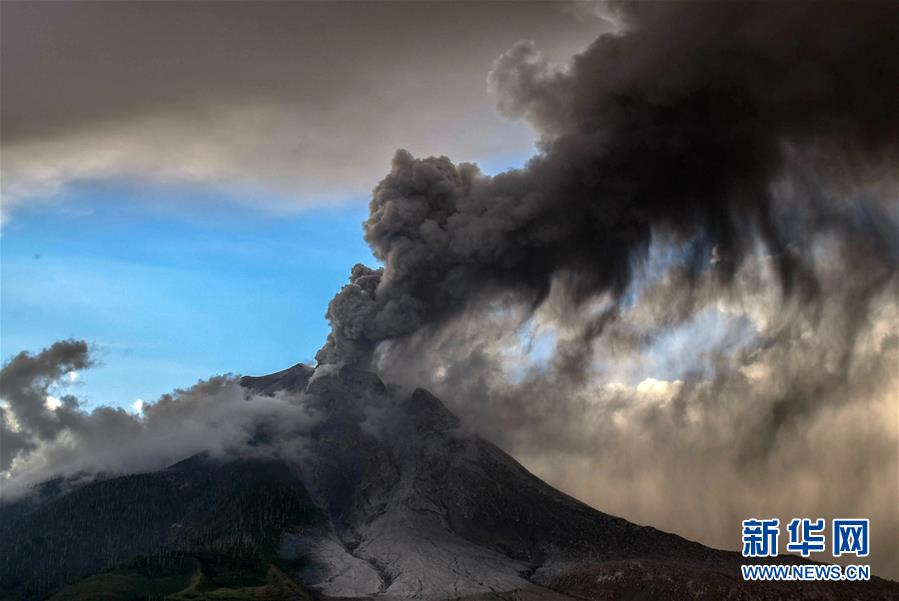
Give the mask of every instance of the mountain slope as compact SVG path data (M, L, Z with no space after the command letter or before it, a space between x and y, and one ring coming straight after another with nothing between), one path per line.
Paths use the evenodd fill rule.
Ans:
M68 489L60 482L49 483L31 497L2 507L0 522L0 598L39 598L73 579L119 565L177 574L194 566L196 556L203 556L205 563L254 565L274 555L281 533L287 525L313 523L319 513L286 463L263 460L238 460L224 463L197 456L159 472L106 479ZM145 557L145 562L134 565L134 558Z
M55 599L274 599L299 598L309 593L321 598L448 599L832 599L899 599L899 584L888 582L817 584L747 584L739 576L740 555L716 550L597 511L543 483L496 446L467 432L437 398L421 388L409 394L386 387L376 375L347 368L314 370L301 365L267 376L242 379L241 384L255 395L281 395L322 415L296 454L268 458L219 460L196 456L160 472L106 479L68 489L50 482L32 497L4 507L0 524L0 598L37 600L57 589ZM267 436L258 431L249 445Z
M670 598L836 598L882 599L895 597L899 588L894 583L753 585L742 582L738 566L745 561L739 554L714 550L682 538L596 511L543 483L495 445L467 433L437 398L421 388L408 395L389 390L372 374L348 369L314 372L301 366L268 377L243 379L242 384L260 393L275 394L282 383L311 395L328 412L300 469L306 486L330 520L328 532L306 533L306 544L291 543L288 547L305 550L312 566L303 576L307 585L328 596L385 596L409 598L452 598L489 595L512 590L539 595L570 593L579 598L627 598L626 591L634 590ZM778 562L797 562L797 558L783 557Z

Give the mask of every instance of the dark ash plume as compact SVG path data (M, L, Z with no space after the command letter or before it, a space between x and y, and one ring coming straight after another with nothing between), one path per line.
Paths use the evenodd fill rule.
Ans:
M416 159L403 150L396 154L391 172L375 189L364 233L384 272L356 266L350 282L328 306L333 331L317 358L320 363L365 363L378 343L436 327L486 299L506 294L531 307L540 306L555 285L564 288L574 310L605 292L619 300L655 237L664 236L690 248L685 260L692 276L711 268L726 282L760 244L775 260L780 286L785 294L814 299L816 284L809 266L808 243L817 233L828 232L849 241L864 241L892 271L897 259L890 218L877 202L827 204L809 197L800 206L782 207L772 189L779 180L791 178L797 163L808 163L837 185L855 184L860 165L877 171L895 165L899 135L899 89L895 84L899 6L892 2L771 5L759 2L624 3L619 10L629 29L622 35L604 34L564 69L550 67L529 43L521 43L497 60L489 80L507 114L528 118L541 134L541 152L522 169L487 177L472 164L453 164L447 157ZM862 227L856 217L860 211L871 216Z

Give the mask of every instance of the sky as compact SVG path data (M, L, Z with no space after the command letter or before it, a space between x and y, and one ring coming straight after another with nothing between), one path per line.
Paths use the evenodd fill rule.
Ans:
M90 405L129 406L216 373L261 374L311 359L328 334L325 307L355 262L376 263L361 236L371 190L387 170L392 153L401 146L422 153L450 153L491 173L521 165L532 154L536 134L525 124L499 115L485 81L494 60L519 38L539 38L561 61L608 25L591 14L560 5L529 3L513 11L497 5L441 5L325 3L3 3L1 307L3 360L23 350L36 351L63 337L89 340L102 364L72 388Z
M90 340L101 363L75 391L90 404L129 405L137 399L154 400L164 393L218 373L268 373L310 358L328 331L322 308L346 278L347 265L372 259L358 229L365 209L356 202L337 207L321 207L277 217L228 202L201 189L94 182L70 186L52 203L20 208L5 227L2 249L3 288L2 293L3 351L6 358L20 350L44 348L61 337ZM176 204L191 204L188 215ZM159 208L157 198L173 206Z

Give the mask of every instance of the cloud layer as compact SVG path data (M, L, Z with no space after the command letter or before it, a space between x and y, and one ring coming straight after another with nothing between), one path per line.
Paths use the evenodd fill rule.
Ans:
M518 156L532 145L533 135L526 127L497 117L488 104L484 75L494 57L521 37L534 38L566 55L595 35L603 21L577 19L556 3L411 4L351 2L254 3L23 3L3 3L2 73L3 201L9 208L30 198L52 196L72 181L119 178L216 186L241 199L250 198L270 209L287 209L366 196L396 148L403 144L422 154L448 150L470 157Z

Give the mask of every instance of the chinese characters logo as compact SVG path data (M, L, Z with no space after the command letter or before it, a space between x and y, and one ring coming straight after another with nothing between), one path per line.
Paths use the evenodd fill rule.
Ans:
M828 536L826 519L793 518L786 526L787 540L786 551L807 558L816 553L824 553L830 541L832 557L851 556L861 558L869 556L869 519L834 519ZM789 564L771 565L754 564L741 566L745 580L868 580L870 576L870 565L830 565L794 562ZM778 518L766 519L751 519L742 520L742 556L753 558L777 557L779 552L780 522Z
M831 532L833 557L852 555L859 557L867 557L869 553L869 519L833 519ZM743 542L742 553L743 557L774 557L778 555L779 531L780 519L751 519L743 520L742 538ZM826 552L826 523L824 519L795 518L791 520L787 526L788 541L786 545L786 551L799 554L807 559L812 553Z

